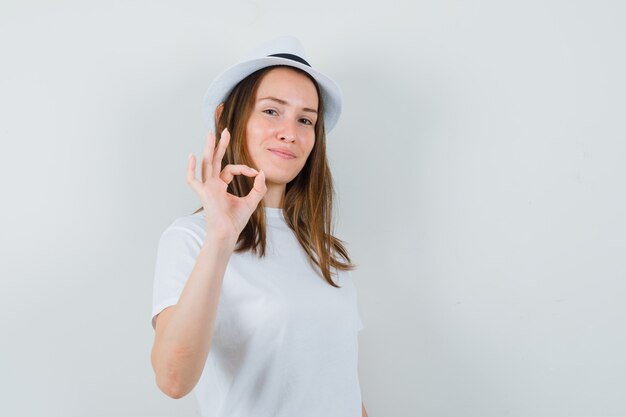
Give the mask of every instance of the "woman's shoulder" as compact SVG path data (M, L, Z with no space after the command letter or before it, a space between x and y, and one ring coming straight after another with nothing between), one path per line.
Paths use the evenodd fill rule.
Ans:
M183 215L176 218L169 224L163 232L163 235L170 235L175 234L185 236L185 235L190 236L200 243L204 242L206 235L206 220L203 212L198 212L198 213Z

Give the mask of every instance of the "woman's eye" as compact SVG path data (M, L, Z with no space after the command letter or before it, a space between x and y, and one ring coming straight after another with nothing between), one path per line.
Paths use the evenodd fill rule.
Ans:
M277 114L275 110L271 109L267 109L263 111L267 114L274 115L276 115Z
M301 119L301 122L307 125L312 125L313 123L308 119Z

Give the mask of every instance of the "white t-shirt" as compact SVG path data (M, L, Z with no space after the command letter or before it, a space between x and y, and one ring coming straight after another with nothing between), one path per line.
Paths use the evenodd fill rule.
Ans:
M267 224L267 239L266 256L260 259L252 252L232 253L225 272L210 351L201 376L194 390L203 417L308 417L361 417L361 396L358 375L358 333L363 327L357 308L357 294L348 271L340 271L333 279L341 288L331 287L308 261L308 257L284 219L282 208L265 208ZM167 307L176 304L206 237L206 222L203 211L176 219L163 233L159 241L154 282L152 322L154 328L155 316Z

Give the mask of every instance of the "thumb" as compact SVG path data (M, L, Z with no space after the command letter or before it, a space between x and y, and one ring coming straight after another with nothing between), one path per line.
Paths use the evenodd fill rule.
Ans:
M245 198L248 204L253 207L256 207L263 198L267 191L267 187L265 183L265 174L263 170L260 170L254 181L253 187Z

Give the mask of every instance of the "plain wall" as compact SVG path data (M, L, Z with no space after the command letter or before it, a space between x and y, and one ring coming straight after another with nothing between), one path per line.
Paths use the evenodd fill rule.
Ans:
M345 241L358 269L354 274L365 329L360 333L359 370L363 396L370 416L487 417L626 416L626 306L626 163L626 54L626 6L620 1L456 1L348 2L68 1L42 2L5 0L0 5L0 186L2 191L0 289L0 416L198 416L194 395L172 401L155 386L149 356L154 334L150 322L153 272L159 234L175 219L200 207L200 201L184 180L188 152L200 155L208 127L201 117L201 99L211 80L257 42L287 33L301 38L310 62L341 84L345 97L343 116L327 142L337 193L336 235Z

